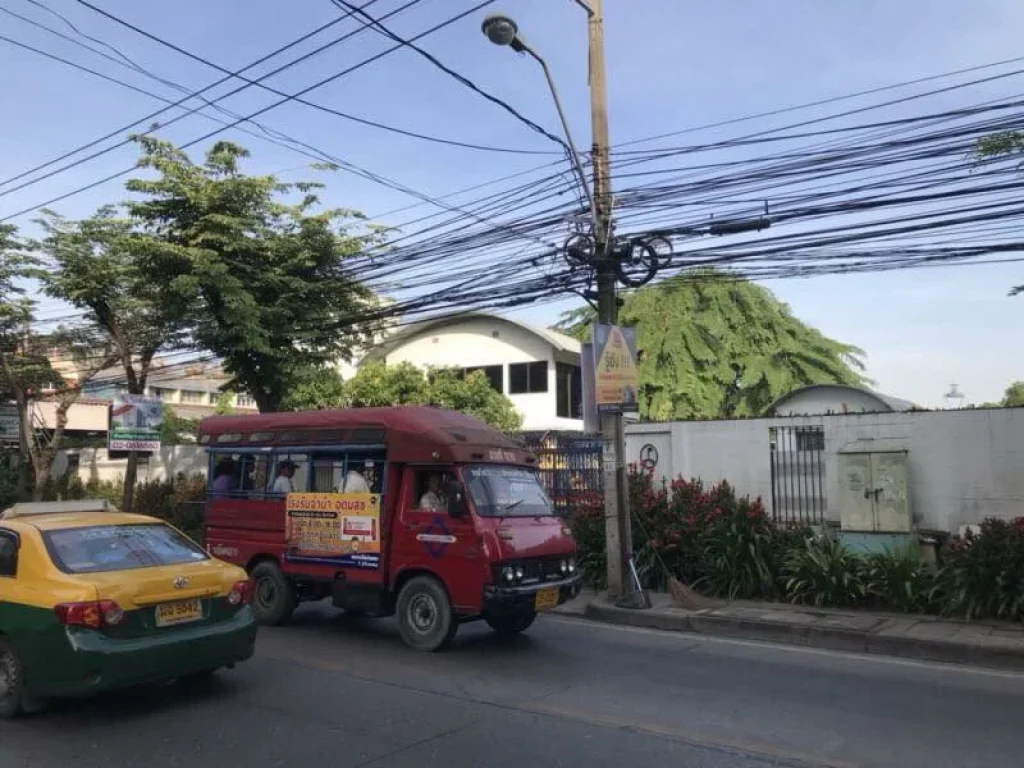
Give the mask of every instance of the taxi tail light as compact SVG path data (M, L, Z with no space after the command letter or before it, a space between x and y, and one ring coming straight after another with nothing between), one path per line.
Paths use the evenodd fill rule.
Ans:
M254 586L250 580L244 580L235 583L232 587L227 597L228 603L236 606L248 604L251 600Z
M57 605L54 610L57 617L61 623L67 626L76 626L97 629L107 626L116 626L124 620L124 612L116 602L109 600L87 602L65 603Z

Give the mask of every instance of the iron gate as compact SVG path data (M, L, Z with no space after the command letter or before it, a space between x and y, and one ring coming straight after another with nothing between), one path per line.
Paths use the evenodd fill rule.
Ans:
M776 521L789 522L819 523L825 520L827 507L825 477L824 448L824 426L770 427L770 449L773 517Z
M602 454L602 442L600 436L560 432L525 432L517 436L537 456L539 475L546 491L558 511L568 511L573 499L587 493L601 493L603 481L601 460Z

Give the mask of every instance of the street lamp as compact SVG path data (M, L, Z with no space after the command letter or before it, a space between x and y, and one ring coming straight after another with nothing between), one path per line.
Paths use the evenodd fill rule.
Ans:
M542 67L566 137L573 165L585 194L590 209L595 237L600 230L594 199L580 160L555 84L546 61L519 36L518 26L514 20L502 14L492 14L485 17L481 28L486 37L494 44L504 47L509 47L517 53L530 55Z

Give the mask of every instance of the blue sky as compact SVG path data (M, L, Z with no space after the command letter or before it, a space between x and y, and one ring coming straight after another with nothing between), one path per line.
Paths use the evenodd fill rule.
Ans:
M612 144L1018 56L1024 6L1013 0L881 0L696 3L683 0L605 0L610 115ZM880 390L928 405L940 405L952 381L973 401L996 400L1009 381L1024 378L1018 322L1024 317L1024 298L1006 298L1007 287L1024 281L1024 265L960 267L766 282L803 320L866 351L868 371ZM0 174L4 179L157 110L162 104L0 41L0 98L6 108L0 126ZM468 142L548 152L553 145L408 51L399 51L311 93L307 98L366 118ZM532 167L552 158L476 152L430 144L358 125L294 104L266 113L260 122L434 196ZM172 5L94 0L102 8L227 68L238 68L338 15L329 0L306 0L287 6L270 1L184 0ZM554 133L559 126L540 71L532 63L490 45L479 32L482 11L422 41L425 48ZM579 145L590 144L585 15L571 0L505 0L491 7L514 15L525 38L548 58ZM47 0L83 32L109 42L144 67L182 85L195 89L218 79L219 74L109 22L73 0ZM126 147L0 199L1 217L133 165L135 151ZM377 35L364 33L268 81L273 87L290 93L387 47ZM177 99L175 90L125 70L1 13L0 33ZM325 175L327 201L377 215L418 201L347 173ZM254 151L250 170L304 179L306 159L285 149L232 131L226 134ZM425 0L388 23L398 33L412 35L472 5L469 0ZM66 216L86 215L99 204L122 196L117 180L55 205ZM933 101L928 108L942 109L1017 92L1019 80ZM195 115L162 133L180 144L214 129L217 124ZM260 109L275 98L252 88L223 102L240 113ZM71 34L63 23L25 0L8 0L4 7ZM711 140L776 123L762 121L674 141ZM568 302L529 309L523 316L536 322L551 321ZM423 207L381 219L392 225L432 211ZM377 16L400 6L399 0L381 0L372 8Z

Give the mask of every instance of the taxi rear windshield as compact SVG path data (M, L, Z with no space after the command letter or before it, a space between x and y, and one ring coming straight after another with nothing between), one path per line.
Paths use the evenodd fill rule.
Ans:
M195 562L209 559L202 548L175 530L163 524L132 524L81 527L46 531L43 535L52 560L65 573L108 572Z

